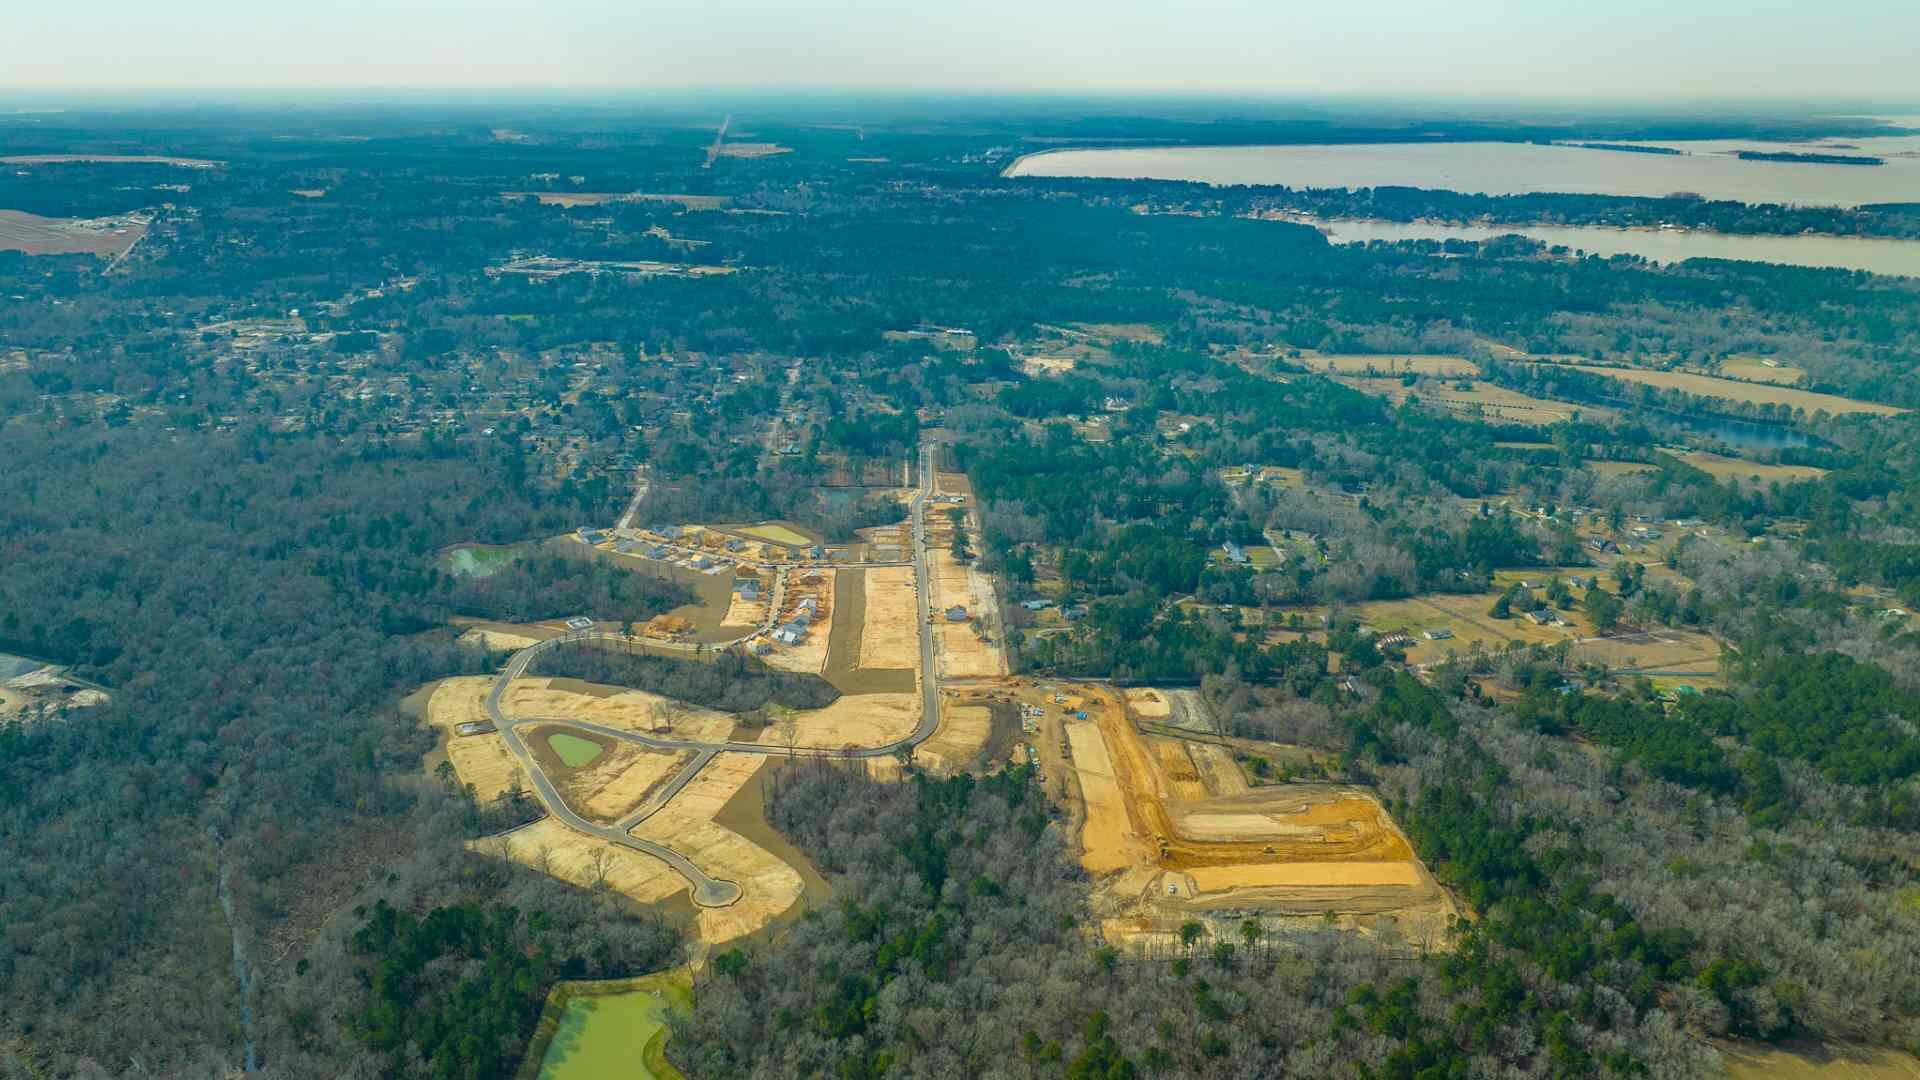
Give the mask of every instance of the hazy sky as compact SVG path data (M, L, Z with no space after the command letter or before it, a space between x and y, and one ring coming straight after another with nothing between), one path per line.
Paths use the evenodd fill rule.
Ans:
M195 88L800 86L948 90L1214 91L1277 95L1354 94L1621 100L1676 99L1920 102L1920 2L1909 0L1350 0L1166 0L836 0L93 0L13 1L0 12L0 87L29 91L137 87Z

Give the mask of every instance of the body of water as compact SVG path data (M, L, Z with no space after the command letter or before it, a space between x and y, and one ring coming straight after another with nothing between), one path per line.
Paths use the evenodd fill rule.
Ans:
M1678 230L1620 229L1592 226L1547 226L1457 225L1355 220L1307 221L1323 230L1333 242L1346 243L1380 240L1482 240L1513 233L1548 244L1605 256L1630 254L1667 264L1694 258L1734 259L1804 266L1862 270L1883 274L1920 277L1920 241L1810 235L1778 236L1740 235Z
M1810 447L1814 441L1806 434L1785 426L1754 423L1728 419L1691 416L1663 411L1661 415L1667 419L1700 434L1740 449L1755 450L1773 450Z
M1014 162L1005 175L1185 180L1217 184L1282 185L1297 188L1360 188L1398 186L1483 194L1580 193L1656 198L1685 191L1713 199L1812 206L1854 206L1867 203L1920 201L1920 136L1892 136L1791 144L1733 141L1663 143L1682 154L1648 154L1548 144L1455 142L1437 143L1079 149L1029 155ZM1741 149L1777 152L1853 154L1885 158L1879 167L1739 160L1735 155Z

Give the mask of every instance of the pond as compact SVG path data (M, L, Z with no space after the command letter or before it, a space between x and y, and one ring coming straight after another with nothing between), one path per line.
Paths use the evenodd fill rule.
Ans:
M664 1048L668 1033L666 1017L670 1004L663 990L638 989L608 993L577 993L568 1000L558 1028L546 1050L538 1076L540 1080L683 1080L681 1073L666 1062Z

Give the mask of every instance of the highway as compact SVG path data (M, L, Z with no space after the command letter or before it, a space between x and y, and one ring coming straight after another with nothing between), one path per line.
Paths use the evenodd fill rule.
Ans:
M572 829L663 860L692 884L695 904L718 908L736 902L742 893L737 883L711 877L686 857L661 844L632 836L630 831L669 802L720 752L862 759L882 758L909 751L933 735L939 724L939 684L934 647L935 628L930 613L933 584L926 519L927 506L933 489L934 447L930 444L921 446L922 483L909 502L914 548L913 563L918 596L921 663L922 715L916 729L904 739L875 747L790 747L756 742L700 742L620 729L572 718L508 717L500 705L510 682L523 676L538 654L566 643L597 640L625 642L621 634L599 631L581 631L535 643L514 654L492 684L484 708L510 750L531 778L535 792L548 812ZM657 750L695 753L693 759L646 804L612 825L600 825L578 816L569 806L528 749L517 728L525 724L569 727L608 738L624 740Z

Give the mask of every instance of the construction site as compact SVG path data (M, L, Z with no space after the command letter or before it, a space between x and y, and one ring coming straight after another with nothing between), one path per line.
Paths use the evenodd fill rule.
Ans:
M1080 839L1081 863L1094 879L1093 903L1105 941L1150 950L1176 948L1180 925L1192 919L1227 938L1250 916L1270 927L1332 923L1365 933L1396 934L1417 949L1442 947L1448 922L1460 910L1418 859L1377 798L1364 787L1331 783L1260 783L1240 765L1246 749L1233 740L1181 732L1153 721L1167 716L1165 699L1153 691L1124 693L1110 687L1012 678L999 697L1017 709L1048 791L1065 810ZM1249 743L1283 758L1286 748ZM1157 733L1143 733L1143 720Z

